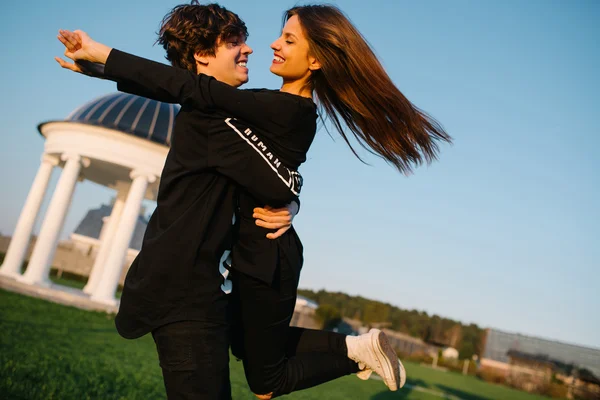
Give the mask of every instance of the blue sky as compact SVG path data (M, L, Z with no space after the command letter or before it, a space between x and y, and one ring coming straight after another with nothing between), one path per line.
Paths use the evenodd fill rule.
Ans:
M596 119L600 104L600 52L594 43L600 36L600 3L593 1L417 1L363 1L341 0L337 2L367 38L396 84L411 101L437 118L454 138L454 146L442 146L440 160L406 178L375 157L366 155L370 167L359 162L338 137L320 130L301 172L305 179L301 213L294 222L306 248L301 287L346 292L481 325L600 348L600 132ZM164 60L162 49L153 45L160 18L178 1L145 0L88 2L62 0L59 8L44 0L4 4L0 20L3 60L0 66L0 165L3 200L0 210L0 233L11 235L39 163L44 141L35 128L39 122L64 118L81 103L117 89L109 82L92 80L60 69L52 57L63 54L56 36L58 28L86 30L97 41L159 61ZM255 51L250 60L250 87L278 88L280 80L268 72L272 54L269 45L279 34L282 11L296 3L286 0L251 2L221 1L245 20L250 32L249 43ZM109 201L113 192L86 181L78 186L62 237L67 237L88 209ZM45 205L60 174L55 171Z

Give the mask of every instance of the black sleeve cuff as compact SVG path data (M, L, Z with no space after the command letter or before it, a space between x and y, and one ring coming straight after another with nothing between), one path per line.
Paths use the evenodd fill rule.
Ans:
M95 63L89 61L83 60L74 61L77 66L79 66L84 74L95 78L106 79L105 72L105 67L103 64Z
M122 65L123 62L126 62L126 53L122 52L117 49L113 48L109 54L109 55L104 66L104 74L107 79L118 81L120 77L119 74L119 65Z

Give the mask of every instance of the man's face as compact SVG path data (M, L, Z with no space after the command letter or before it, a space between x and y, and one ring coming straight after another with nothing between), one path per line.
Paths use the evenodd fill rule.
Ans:
M247 65L248 57L253 51L245 42L245 37L235 37L224 40L220 40L214 56L202 57L207 62L198 62L198 73L209 75L220 81L235 87L238 87L249 81Z

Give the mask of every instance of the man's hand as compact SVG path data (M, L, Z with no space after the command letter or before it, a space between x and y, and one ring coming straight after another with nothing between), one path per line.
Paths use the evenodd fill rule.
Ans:
M269 206L265 206L264 208L255 208L253 211L253 216L256 220L256 225L269 229L279 229L274 233L269 233L265 236L270 239L276 239L285 233L292 225L293 219L297 213L299 207L296 202L292 202L285 207L275 209Z
M93 41L85 32L78 30L72 32L67 30L59 30L59 34L57 37L61 43L65 46L64 56L76 63L69 63L58 57L54 57L61 67L79 73L87 74L87 71L81 68L80 62L85 62L101 64L105 64L109 54L112 49L100 43Z

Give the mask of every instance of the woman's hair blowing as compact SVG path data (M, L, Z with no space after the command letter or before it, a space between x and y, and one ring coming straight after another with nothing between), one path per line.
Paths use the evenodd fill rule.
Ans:
M363 147L379 155L405 174L423 162L429 163L437 157L439 141L451 142L451 138L438 123L411 103L393 83L367 42L344 14L336 6L326 5L310 5L291 8L284 15L284 23L294 15L298 17L304 33L309 43L309 52L322 64L319 70L313 71L309 82L317 97L320 106L332 120L336 128L358 158L358 155L345 134L342 123L346 125Z

